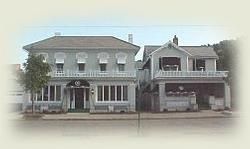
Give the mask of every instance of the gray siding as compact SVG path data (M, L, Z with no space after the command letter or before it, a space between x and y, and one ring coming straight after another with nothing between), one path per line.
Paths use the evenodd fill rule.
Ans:
M206 59L205 62L206 71L216 71L216 59Z

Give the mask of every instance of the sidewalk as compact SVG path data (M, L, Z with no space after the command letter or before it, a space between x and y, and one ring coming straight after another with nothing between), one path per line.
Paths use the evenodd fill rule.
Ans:
M217 112L209 110L201 110L203 111L195 112L185 112L165 113L141 113L140 115L140 119L144 120L169 119L192 119L199 118L197 119L206 118L220 118L235 117L239 117L232 114L230 114L223 112ZM50 114L44 115L42 119L45 120L136 120L138 119L138 115L137 113L131 114L98 114L80 113L68 113L64 114Z
M210 110L201 110L203 111L195 112L183 112L163 113L148 113L144 112L140 113L140 119L143 120L148 120L167 119L192 119L213 118L222 118L235 117L239 117L239 113L235 112L221 111L218 112ZM137 113L129 114L124 113L120 114L121 113L113 114L108 114L110 113L104 114L100 114L80 113L67 113L63 114L46 114L42 116L41 120L136 120L138 119L138 115ZM18 113L12 113L8 116L9 120L25 120L22 114Z

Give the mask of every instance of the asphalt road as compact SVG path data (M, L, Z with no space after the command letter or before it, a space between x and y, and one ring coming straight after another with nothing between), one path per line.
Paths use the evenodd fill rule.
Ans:
M134 136L138 135L145 136L151 136L155 135L162 136L185 135L223 135L227 134L229 135L234 133L236 128L237 122L237 118L208 118L204 119L177 119L155 120L140 120L140 127L137 120L110 120L106 121L102 120L82 121L78 120L72 121L66 121L58 120L60 121L51 120L53 121L43 120L35 120L17 121L13 121L12 126L15 133L29 135L39 134L40 135L48 135L48 134L60 136L117 136L130 135Z

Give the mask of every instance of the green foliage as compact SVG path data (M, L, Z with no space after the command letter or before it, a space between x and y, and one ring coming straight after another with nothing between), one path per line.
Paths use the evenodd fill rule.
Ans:
M237 55L237 51L238 45L237 47L238 41L236 40L225 40L213 45L215 51L219 57L219 58L217 61L217 70L220 71L229 71L228 78L226 78L226 81L230 84L232 84L234 76L234 74L233 74L235 70L236 60L238 53Z
M31 93L31 94L39 92L43 86L44 87L46 85L50 78L50 76L48 76L48 74L51 70L49 63L43 62L44 58L42 55L36 56L32 54L29 54L28 59L26 59L26 62L22 65L24 66L24 70L20 75L20 80L21 82L24 86L26 91L30 91Z

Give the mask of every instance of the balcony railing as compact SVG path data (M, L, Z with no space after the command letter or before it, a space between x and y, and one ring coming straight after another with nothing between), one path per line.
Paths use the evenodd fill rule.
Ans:
M80 77L93 78L97 78L114 77L136 77L136 72L134 71L119 71L121 72L117 71L86 71L82 72L78 71L72 71L69 70L65 71L52 71L50 74L51 77Z
M160 77L205 77L203 78L210 77L227 77L228 73L228 71L165 71L159 70L157 73L156 71L155 78Z

